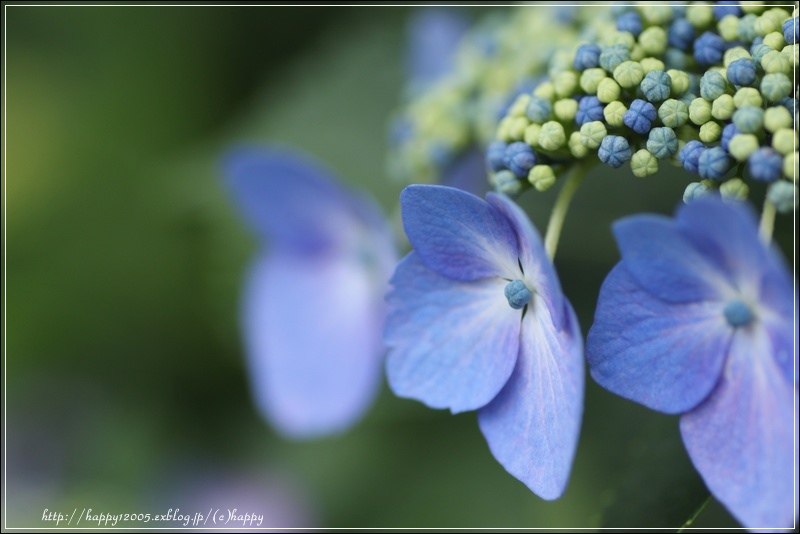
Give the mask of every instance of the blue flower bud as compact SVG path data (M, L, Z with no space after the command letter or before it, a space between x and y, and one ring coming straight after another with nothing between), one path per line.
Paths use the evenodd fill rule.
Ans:
M706 71L700 80L700 93L701 97L707 100L712 101L726 92L727 87L727 83L724 77L718 71Z
M723 148L719 147L715 147L702 151L698 159L698 173L701 177L718 181L723 179L725 174L730 170L733 164L733 160Z
M772 48L764 44L760 43L756 44L755 42L751 47L750 52L753 59L759 67L761 65L761 61L765 55L773 50Z
M576 52L573 65L576 70L581 71L599 66L600 47L594 44L584 44L579 46Z
M682 51L677 48L667 48L664 58L665 68L670 69L685 70L689 62L690 56L688 56Z
M523 308L530 300L532 296L532 292L530 290L522 280L514 280L506 285L504 292L505 295L511 308L518 310Z
M749 13L740 18L737 30L737 35L738 39L747 43L751 43L757 37L757 33L755 31L755 23L758 17L756 14Z
M526 142L515 142L508 145L505 151L505 157L504 162L506 167L518 178L523 178L527 176L528 172L536 163L536 159L532 148Z
M738 86L752 86L756 80L756 67L754 61L748 58L742 58L734 61L729 65L726 72L728 80L731 83Z
M631 104L630 108L626 111L623 117L623 123L634 131L639 134L645 134L650 130L652 122L657 118L657 110L653 104L644 100L639 99L635 99Z
M795 185L785 180L781 180L771 184L768 190L767 198L775 207L778 212L783 213L790 213L794 211L795 207Z
M659 159L663 159L671 157L678 151L678 139L673 129L665 127L654 128L650 131L646 145L647 150Z
M511 170L502 170L495 174L490 180L497 191L510 195L518 194L521 189L522 185Z
M729 123L723 128L720 141L720 145L724 150L729 151L729 147L730 141L735 134L743 133L736 128L734 123Z
M760 86L760 92L768 102L779 102L788 97L792 91L792 81L786 74L780 73L769 73L762 78Z
M534 95L531 97L526 110L526 116L533 122L541 124L549 120L552 113L552 104L548 99Z
M700 141L694 140L689 140L684 146L679 155L679 160L685 169L689 172L694 174L698 174L698 164L701 153L705 150L705 146Z
M745 133L751 133L755 134L761 131L763 127L764 112L762 108L754 106L744 106L737 110L733 116L733 122L739 131Z
M773 182L777 180L781 177L783 164L783 157L770 147L762 147L752 153L748 159L748 169L752 177L758 181L767 182Z
M672 81L670 76L666 72L657 70L648 73L640 84L640 88L649 102L660 102L666 100L670 95Z
M581 126L586 123L596 121L602 121L604 118L604 106L596 96L585 96L580 99L577 112L575 116L575 122Z
M683 18L678 18L673 21L668 30L668 42L669 46L677 48L686 52L692 45L695 38L695 31L693 25L687 20Z
M794 17L786 20L783 24L782 28L785 41L787 45L790 45L798 43L798 17Z
M753 318L752 312L747 304L738 299L733 299L726 304L723 313L729 325L735 328L749 324Z
M643 28L641 18L636 11L630 11L623 14L618 17L616 26L619 31L626 31L637 37L641 34Z
M687 185L683 195L683 201L687 204L695 200L712 195L715 191L706 184L702 182L694 182Z
M505 154L507 146L505 142L501 141L493 141L488 147L486 153L486 160L488 168L495 172L497 172L505 168Z
M630 160L632 156L632 152L629 143L624 137L615 135L608 135L603 140L598 150L598 156L601 161L614 168L618 168L626 162Z
M741 9L738 4L738 1L719 1L712 8L715 19L719 21L727 15L733 15L737 17L741 17L742 13Z
M605 70L611 74L615 68L625 61L630 60L630 52L627 47L621 44L617 44L602 48L599 57L599 65Z
M694 41L694 56L699 65L708 66L722 62L723 54L725 50L726 44L722 38L716 34L711 32L706 32Z

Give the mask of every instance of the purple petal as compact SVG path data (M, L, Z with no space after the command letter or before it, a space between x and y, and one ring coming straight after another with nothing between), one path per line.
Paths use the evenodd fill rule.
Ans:
M434 408L449 408L454 413L480 408L493 399L506 383L514 367L519 349L520 311L511 308L504 294L506 281L498 278L489 278L472 282L453 281L434 273L423 264L417 253L411 252L399 265L391 282L394 288L387 297L390 309L384 339L390 349L387 359L387 373L389 385L398 396L417 399Z
M515 229L519 245L519 259L524 271L525 277L533 288L544 298L556 328L561 329L563 320L564 298L556 272L552 263L546 253L540 235L523 211L512 201L505 196L491 193L487 197L487 201L505 215Z
M499 211L474 195L453 188L429 185L410 185L403 190L400 196L404 229L413 247L427 267L441 275L454 280L473 280L489 276L500 276L512 279L519 276L517 239L510 221Z
M356 216L358 203L341 190L333 176L310 159L284 150L251 148L236 150L227 156L224 167L229 188L245 218L257 234L283 246L307 251L323 249L340 243L354 233L358 223Z
M709 398L697 408L681 417L681 432L690 457L712 493L748 529L791 528L796 518L794 512L797 482L797 457L796 420L792 411L798 401L797 389L787 380L770 355L774 349L769 337L763 329L756 325L736 332L722 379Z
M570 305L565 301L566 308L564 330L558 331L554 328L546 306L536 297L535 305L529 307L522 324L520 356L509 382L494 401L479 411L479 424L493 454L508 472L524 483L535 493L546 500L555 499L562 495L566 488L579 436L582 413L584 385L584 368L582 338L579 325Z
M341 431L356 421L371 403L380 381L382 346L380 336L385 310L380 297L384 285L377 285L370 279L368 268L357 257L336 253L317 256L282 254L259 258L251 271L244 304L244 332L252 383L258 407L280 432L288 437L305 438Z
M598 300L594 323L587 336L586 354L592 377L604 388L656 410L669 413L682 413L694 407L706 397L718 382L729 346L733 330L726 323L722 304L708 303L677 303L665 302L642 289L627 270L624 262L615 267L604 281Z
M622 255L622 259L631 275L641 287L661 299L671 302L691 302L703 300L719 300L731 295L732 290L725 277L707 257L706 252L696 249L691 241L682 234L674 221L666 217L657 215L637 215L621 219L613 225L613 230Z

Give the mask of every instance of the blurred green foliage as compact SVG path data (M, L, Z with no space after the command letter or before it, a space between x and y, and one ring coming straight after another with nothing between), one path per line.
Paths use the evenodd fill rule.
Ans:
M201 483L211 496L229 486L216 482L245 473L268 488L266 500L285 489L297 505L297 514L270 526L385 527L521 527L680 526L706 494L681 445L676 417L662 416L611 395L588 381L583 433L567 495L553 503L540 500L494 462L471 414L451 416L393 396L385 386L375 407L358 427L341 436L300 444L279 439L255 413L250 400L237 323L240 286L255 244L234 211L220 181L219 160L234 144L277 142L305 149L337 172L349 184L371 191L391 213L400 188L385 177L387 121L402 97L406 8L40 7L6 5L6 275L7 527L43 527L42 510L167 513ZM618 257L608 225L621 215L644 210L671 213L688 180L664 173L644 181L625 173L593 173L578 195L567 220L557 262L565 291L576 307L584 330L590 325L599 285ZM542 229L555 193L525 195L521 202ZM724 510L712 504L695 526L737 526ZM791 233L782 219L777 226L787 244Z

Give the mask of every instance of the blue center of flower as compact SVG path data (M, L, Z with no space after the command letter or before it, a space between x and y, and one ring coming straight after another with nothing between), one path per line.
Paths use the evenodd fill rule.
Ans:
M514 309L521 309L530 301L532 294L530 290L522 280L514 280L506 285L504 292L510 306Z
M724 315L729 325L735 328L749 324L752 320L753 316L751 311L747 304L738 299L731 300L733 301L728 302L724 309Z

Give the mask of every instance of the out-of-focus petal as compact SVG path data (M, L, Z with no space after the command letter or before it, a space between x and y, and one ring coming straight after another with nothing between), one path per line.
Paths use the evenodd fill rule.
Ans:
M797 422L792 412L798 398L797 390L770 356L774 349L769 336L756 324L750 329L741 329L735 334L722 380L705 402L681 418L681 432L690 457L710 490L742 524L751 529L789 528L793 525L797 478L796 462L798 455L796 432Z
M244 332L254 393L259 408L280 432L288 437L307 438L341 431L358 419L370 405L379 384L382 348L380 337L384 316L380 289L376 289L368 272L370 268L357 256L335 252L331 254L307 255L278 254L258 259L251 271L244 301Z
M659 298L669 302L690 302L704 300L718 300L732 297L732 289L713 262L707 257L715 251L700 251L680 232L674 220L660 215L637 215L621 219L613 225L613 230L625 264L629 272L642 288Z
M479 408L490 402L504 386L515 365L519 348L521 312L510 307L504 293L505 281L495 278L466 282L449 280L428 269L423 263L416 252L412 252L400 263L392 280L393 289L387 297L390 308L384 339L390 350L387 359L387 375L390 386L397 395L417 399L434 408L450 408L453 413Z
M405 188L400 196L404 229L412 246L426 266L437 273L454 280L474 280L488 276L519 277L517 235L509 220L493 206L473 195L450 187L425 185L412 185Z
M555 329L561 329L564 316L564 299L560 284L553 265L546 253L540 235L523 211L513 202L503 195L488 193L487 201L505 215L516 232L519 244L519 259L526 279L530 281L535 291L543 297L548 307Z
M488 180L484 153L476 148L473 148L457 157L444 171L440 181L442 185L453 187L473 194L482 198L490 189L490 185Z
M604 388L656 410L669 413L680 413L693 408L707 396L719 380L733 331L727 324L721 304L700 302L678 303L664 302L641 288L626 269L624 262L614 268L603 283L599 297L594 322L587 336L586 354L592 377Z
M258 235L282 246L307 251L313 251L337 245L350 238L359 225L353 200L337 186L337 182L331 174L307 157L296 155L284 149L240 148L227 155L224 168L229 188L245 219Z
M562 495L566 488L579 436L583 405L584 377L583 343L580 328L571 306L565 301L566 312L563 331L554 330L547 307L537 298L534 306L530 306L523 320L519 356L516 367L508 383L495 400L479 411L479 424L493 454L508 472L524 483L535 493L545 499L552 500Z
M469 27L469 21L463 11L450 7L421 7L413 14L410 21L408 47L408 73L410 86L416 90L420 90L448 73L453 69L459 42Z

